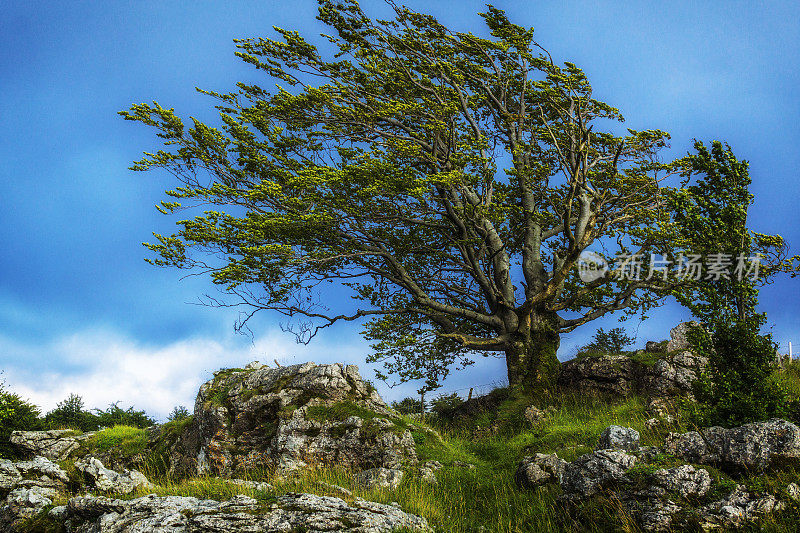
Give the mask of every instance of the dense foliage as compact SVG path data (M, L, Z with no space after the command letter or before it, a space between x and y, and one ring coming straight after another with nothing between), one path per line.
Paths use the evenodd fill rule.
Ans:
M407 397L399 401L392 402L391 407L398 412L405 415L417 414L421 414L425 412L426 406L421 399Z
M12 456L14 452L9 441L11 433L16 430L36 430L41 428L41 423L39 419L39 412L38 408L20 397L18 394L8 391L2 382L0 382L0 458L7 458Z
M192 415L187 408L182 405L178 406L174 407L170 414L168 416L168 420L170 422L183 420Z
M627 335L626 331L622 328L613 328L607 332L603 328L599 328L595 334L592 341L584 348L587 350L601 353L612 354L619 354L628 346L633 343L635 339Z
M133 406L123 409L118 406L118 402L112 403L106 410L96 409L86 411L82 397L76 394L70 394L66 399L58 403L55 409L47 413L44 419L44 424L50 428L68 428L83 431L93 431L102 428L108 428L118 425L130 426L139 428L143 428L156 424L155 420L147 416L144 411L135 411Z
M750 422L765 420L775 417L785 417L788 413L788 394L776 378L776 346L770 334L762 335L759 330L764 320L760 315L749 320L732 322L717 321L712 333L698 327L690 334L697 353L709 359L708 371L695 383L695 396L698 403L687 404L698 427L716 425L731 427Z

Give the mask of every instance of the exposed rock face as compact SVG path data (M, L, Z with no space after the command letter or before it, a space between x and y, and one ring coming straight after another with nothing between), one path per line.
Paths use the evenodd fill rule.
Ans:
M672 433L667 436L664 447L665 452L691 462L714 465L730 470L739 471L762 472L775 462L800 459L800 428L790 422L779 419L772 419L768 421L748 424L740 427L728 429L713 427L705 429L700 433L694 431L682 434Z
M695 321L691 321L687 322L682 322L670 330L670 340L667 345L666 350L667 352L671 352L679 350L687 350L690 346L687 337L688 332L694 327L700 327L699 323Z
M595 494L601 490L606 483L619 482L627 480L626 473L637 462L637 457L621 451L603 450L598 450L582 456L565 466L561 484L564 491L563 498L567 500L578 500Z
M555 482L561 483L567 462L559 458L555 453L551 454L544 454L538 453L533 456L524 457L518 466L515 475L515 480L518 485L525 488L533 488L542 485Z
M338 498L295 493L279 496L276 502L265 506L254 499L241 495L224 502L177 496L159 497L152 495L128 501L99 497L73 497L61 513L72 531L76 533L133 532L164 533L184 533L202 531L213 531L219 533L257 532L272 533L283 533L291 531L337 531L355 533L372 533L387 532L402 528L417 531L431 531L425 519L405 513L393 506L379 504L358 499L351 505Z
M426 461L420 468L420 475L423 480L429 483L433 484L437 484L438 480L435 474L440 469L444 466L438 461Z
M82 441L88 439L93 433L77 435L75 430L65 430L31 431L13 431L9 440L21 451L30 456L41 456L56 461L60 461L69 457L71 453L78 449Z
M639 432L631 428L613 425L605 429L600 436L598 445L595 448L599 450L606 449L611 449L631 451L639 448L639 443L640 437Z
M69 479L67 473L56 464L43 457L37 457L32 460L14 462L0 459L0 518L0 531L15 531L16 526L23 520L36 515L45 507L52 504L53 499L63 491Z
M121 473L105 468L101 461L93 457L88 457L75 462L75 468L82 472L95 488L102 491L111 491L123 494L128 494L134 491L138 488L145 488L150 486L148 480L141 472L134 470L125 470Z
M625 355L609 355L569 360L562 365L558 383L562 386L583 391L592 391L622 396L636 392L660 396L683 395L691 394L693 383L708 363L706 358L695 355L688 351L683 351L664 355L651 365L640 362Z
M629 356L619 355L610 355L597 357L588 357L580 359L573 359L562 364L559 382L561 386L583 391L594 391L622 396L626 396L637 390L637 376L639 369Z
M307 363L277 368L251 366L247 369L234 369L217 372L214 379L202 385L197 396L193 421L170 450L172 469L189 473L212 473L225 476L256 467L266 467L286 471L302 468L309 463L334 465L356 469L383 468L395 469L406 463L417 463L411 432L398 425L399 421L373 388L364 383L354 365L318 365Z

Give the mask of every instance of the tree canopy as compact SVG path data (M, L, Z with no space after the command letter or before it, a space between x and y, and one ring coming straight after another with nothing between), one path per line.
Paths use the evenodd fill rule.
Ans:
M257 311L268 310L288 316L288 325L303 343L335 322L361 320L374 351L371 357L399 379L425 378L435 387L451 368L470 364L476 354L496 353L505 357L511 386L551 386L557 376L559 335L612 312L642 313L675 290L677 282L656 276L639 279L608 271L588 282L581 281L575 267L591 245L611 256L618 254L673 254L679 239L663 179L680 168L657 158L670 136L661 130L623 130L621 112L596 98L585 73L573 63L557 64L533 38L533 30L510 22L503 11L490 6L482 15L486 35L450 30L431 16L393 5L393 20L372 20L355 1L319 0L319 19L331 29L322 50L297 32L275 27L278 37L236 40L237 56L278 84L274 90L240 82L232 92L201 91L216 100L221 122L216 128L192 118L189 124L159 103L134 105L122 116L155 128L166 146L135 163L133 170L166 169L181 181L158 208L167 214L202 205L209 210L179 222L179 230L171 236L156 235L154 265L203 270L228 297L210 298L208 304L246 307L241 326ZM349 292L355 301L330 297L329 283Z

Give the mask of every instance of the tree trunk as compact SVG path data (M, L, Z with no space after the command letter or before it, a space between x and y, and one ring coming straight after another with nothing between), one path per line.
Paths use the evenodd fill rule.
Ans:
M510 387L530 392L541 390L551 390L555 388L560 370L560 363L556 355L560 344L560 337L556 327L554 315L532 315L530 321L530 329L521 331L505 350Z

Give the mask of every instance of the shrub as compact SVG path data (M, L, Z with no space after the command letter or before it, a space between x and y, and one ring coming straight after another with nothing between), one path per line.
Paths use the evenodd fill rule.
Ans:
M180 421L185 419L191 416L191 414L187 408L182 405L180 405L173 408L172 412L168 416L168 421L171 422Z
M58 403L55 409L47 413L44 419L45 424L48 428L57 429L67 428L83 431L93 431L99 428L97 417L88 411L84 410L84 403L82 397L74 393L69 395L66 399Z
M110 428L116 426L127 426L139 428L145 428L156 424L155 420L147 416L144 411L135 411L132 405L127 409L123 409L118 406L119 401L109 405L109 407L104 411L97 409L94 410L98 427L103 427Z
M21 398L18 394L9 391L5 389L4 384L0 382L0 457L5 458L9 458L14 455L14 451L9 441L11 433L16 430L33 430L40 429L41 423L39 417L40 413L37 407Z
M451 411L462 404L464 402L459 395L455 392L448 395L441 395L431 401L431 411L435 414L440 417Z
M404 415L418 414L424 413L425 407L422 400L409 397L407 397L398 402L396 401L391 403L391 407L396 411Z
M635 339L627 335L623 328L614 328L606 332L603 328L599 328L593 337L593 341L584 348L584 350L601 353L617 354L623 351L623 349L633 343Z
M777 347L770 334L762 336L759 332L764 316L758 316L751 319L728 323L724 322L716 324L711 334L700 328L696 328L688 335L698 354L709 358L708 370L695 382L694 391L698 403L691 408L691 414L696 424L703 426L716 425L731 427L787 414L787 392L775 378L775 356Z

